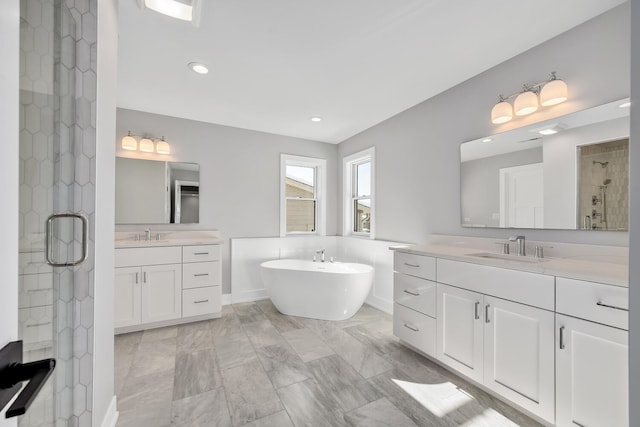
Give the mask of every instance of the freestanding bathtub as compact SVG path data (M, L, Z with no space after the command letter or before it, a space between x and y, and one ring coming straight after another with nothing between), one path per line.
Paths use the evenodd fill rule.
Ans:
M261 274L267 293L275 306L281 313L294 316L327 320L344 320L353 316L360 308L364 302L371 288L373 280L373 268L369 265L354 263L346 263L314 262L309 260L287 259L280 259L261 263Z

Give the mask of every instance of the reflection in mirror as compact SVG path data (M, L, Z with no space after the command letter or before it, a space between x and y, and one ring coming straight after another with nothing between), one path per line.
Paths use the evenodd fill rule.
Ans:
M584 229L624 230L628 229L628 210L629 202L628 197L629 175L628 167L629 149L629 138L576 147L578 151L579 170L578 189L579 205L578 226Z
M465 227L534 228L557 229L623 230L628 229L628 160L629 108L620 108L629 100L621 100L528 126L461 144L461 223Z
M116 183L115 220L116 224L155 224L178 223L199 223L199 164L171 162L116 157Z

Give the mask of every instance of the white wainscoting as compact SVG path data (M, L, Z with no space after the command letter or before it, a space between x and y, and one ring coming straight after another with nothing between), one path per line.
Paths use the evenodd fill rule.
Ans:
M297 237L257 238L240 238L231 240L231 302L237 303L257 300L267 298L260 272L260 264L267 260L289 258L312 259L316 250L325 249L325 258L327 262L333 256L337 261L365 263L374 267L374 283L366 302L371 305L388 313L392 313L393 307L393 253L388 246L399 245L403 243L337 236L295 236Z

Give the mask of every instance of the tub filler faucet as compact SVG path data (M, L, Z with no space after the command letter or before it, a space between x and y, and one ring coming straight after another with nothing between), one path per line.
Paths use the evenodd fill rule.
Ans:
M325 262L325 249L320 249L320 250L315 251L316 255L320 254L320 262ZM313 260L315 263L316 259L316 258L315 255Z

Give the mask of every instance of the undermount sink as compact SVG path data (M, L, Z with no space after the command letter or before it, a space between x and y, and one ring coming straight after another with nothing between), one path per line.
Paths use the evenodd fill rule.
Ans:
M488 259L492 259L509 261L531 263L538 263L547 261L549 259L542 258L538 258L523 256L511 255L494 253L486 252L480 253L472 253L466 255L470 256Z

